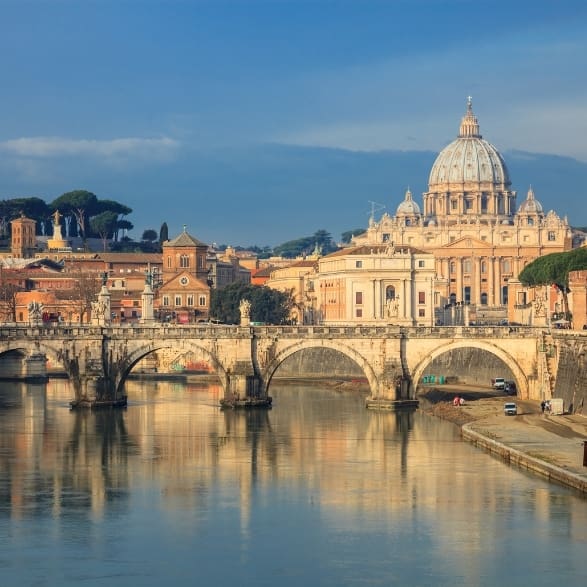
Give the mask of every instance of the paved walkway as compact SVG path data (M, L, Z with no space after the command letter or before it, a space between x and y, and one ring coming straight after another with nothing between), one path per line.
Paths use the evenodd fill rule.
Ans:
M461 426L463 437L517 465L528 469L587 494L587 466L583 465L585 446L587 442L587 417L580 415L543 415L538 401L521 400L493 390L451 385L451 387L423 389L423 396L431 403L426 409L437 416L448 419ZM503 411L503 403L514 401L518 407L518 416L506 416ZM461 407L452 406L452 400L456 394L465 398L465 405Z
M587 417L575 415L542 415L538 402L514 400L518 406L518 416L506 416L502 411L504 399L491 402L494 413L480 417L462 427L463 437L500 455L518 465L575 488L587 494L587 468L584 463L587 440Z

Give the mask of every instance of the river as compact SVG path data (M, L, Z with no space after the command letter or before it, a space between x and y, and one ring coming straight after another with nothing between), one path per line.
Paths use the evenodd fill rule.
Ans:
M128 380L129 408L120 411L70 412L67 402L74 396L66 380L54 379L45 384L0 383L0 586L87 586L298 586L431 585L584 586L587 582L587 502L581 495L514 468L460 440L457 427L419 412L376 412L365 409L363 394L312 385L273 384L274 409L253 411L222 411L217 407L221 389L215 384Z

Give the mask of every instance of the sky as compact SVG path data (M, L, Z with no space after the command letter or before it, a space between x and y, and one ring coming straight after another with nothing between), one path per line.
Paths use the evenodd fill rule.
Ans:
M386 194L361 164L351 178L353 163L387 152L426 152L428 170L437 152L455 138L470 94L484 136L501 151L556 155L587 165L587 5L584 0L87 0L0 0L0 198L39 196L49 202L71 189L88 189L103 199L113 199L133 207L134 238L166 221L172 237L186 224L190 233L212 242L271 245L329 227L328 209L342 189L340 166L330 165L332 152L344 159L345 182L361 193L341 195L340 206L349 212L332 230L364 225L367 202ZM408 183L424 191L428 174L397 178L395 169L385 197L400 199ZM587 211L580 217L585 184L572 186L567 207L579 223L587 224ZM309 224L305 210L323 197L324 207L316 205ZM320 172L308 173L308 156ZM307 163L296 168L296 157Z

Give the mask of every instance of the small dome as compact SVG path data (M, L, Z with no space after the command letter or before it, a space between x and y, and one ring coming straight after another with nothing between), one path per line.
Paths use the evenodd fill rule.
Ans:
M472 101L469 97L467 104L467 111L461 121L458 138L452 142L440 152L431 170L429 178L429 191L445 191L446 184L461 183L488 183L502 186L510 185L509 173L502 157L496 148L481 136L477 119L472 110Z
M405 195L405 199L399 205L396 212L397 215L420 215L420 209L418 205L412 198L412 194L408 187Z
M528 191L526 201L522 202L518 210L518 214L534 214L543 212L543 208L540 202L535 199L534 192L531 186Z

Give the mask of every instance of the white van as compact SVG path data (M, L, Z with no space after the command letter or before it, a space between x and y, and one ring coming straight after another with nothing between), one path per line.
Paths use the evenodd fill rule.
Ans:
M495 378L494 381L493 387L496 389L504 390L505 388L505 378Z

